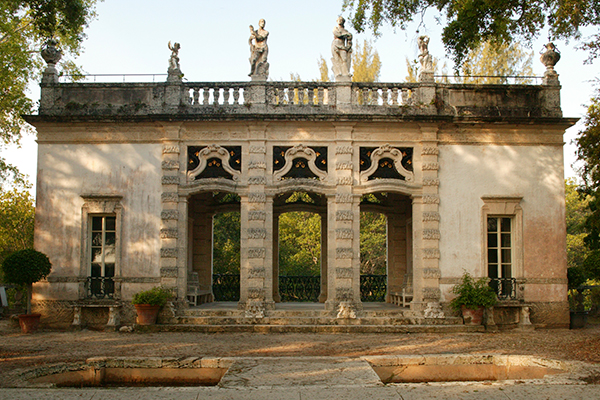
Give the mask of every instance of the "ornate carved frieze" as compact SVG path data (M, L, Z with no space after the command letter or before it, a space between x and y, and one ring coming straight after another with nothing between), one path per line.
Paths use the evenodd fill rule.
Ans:
M440 184L440 180L436 178L437 179L424 179L423 182L423 186L439 186Z
M338 177L337 180L337 185L352 185L353 183L353 178L351 177Z
M261 259L266 257L266 248L249 248L248 251L248 258L250 258Z
M266 194L264 193L250 193L248 196L248 202L251 203L265 203L266 201Z
M335 291L336 293L336 300L339 301L352 301L354 296L353 297L353 292L352 288L337 287Z
M293 147L274 147L273 151L274 177L276 181L289 178L315 178L323 181L327 176L327 147L310 147L300 144Z
M161 166L163 170L178 170L180 166L180 165L179 161L173 160L169 160L171 161L162 161Z
M264 146L251 145L249 148L249 153L254 154L265 154L266 152L266 147Z
M351 162L337 162L336 165L336 170L353 170L353 163Z
M353 195L351 194L336 194L335 199L336 203L352 203L353 201Z
M352 259L354 255L353 249L351 248L336 248L336 259Z
M161 213L161 219L164 220L178 220L179 218L179 211L177 210L163 210Z
M160 234L160 238L165 239L174 238L174 239L178 238L178 230L176 229L161 229Z
M440 231L436 229L424 229L423 232L423 239L426 240L439 240L440 238Z
M256 177L249 177L248 180L248 184L251 185L266 185L266 178L263 176L260 176Z
M336 149L336 154L348 154L352 155L354 151L353 147L351 146L337 146Z
M339 221L353 221L354 217L354 213L351 211L337 211L336 214L336 220Z
M353 272L352 268L336 268L336 278L344 279L348 279L353 277Z
M178 252L177 248L161 248L160 250L160 254L161 258L177 258L178 256Z
M398 179L410 182L414 182L414 174L412 171L412 148L397 148L387 144L377 148L361 147L360 152L361 153L360 178L361 182L376 179Z
M352 229L346 228L338 228L340 229L336 229L336 239L353 239L354 234L353 236L354 231Z
M178 202L179 198L178 194L175 192L163 192L161 195L161 199L163 203L172 202Z
M161 267L160 270L160 276L163 278L177 278L178 274L178 268L176 267Z
M264 289L262 288L251 287L249 288L248 289L248 295L249 299L264 299Z
M195 146L188 147L188 174L187 172L188 181L205 178L221 178L230 179L235 181L239 180L241 168L241 146L233 146L225 147L214 144L205 147Z
M162 176L161 181L162 184L165 185L179 185L180 183L180 177L177 175L170 175L168 176Z
M439 204L440 198L439 200L439 196L435 195L426 195L424 196L423 197L423 203L426 204Z
M430 287L426 287L422 289L423 298L429 300L439 300L441 296L441 290L438 288Z
M168 145L163 147L163 154L179 154L180 152L180 147L177 145Z
M266 237L266 229L262 228L249 228L247 231L249 240L250 239L265 239Z
M424 163L422 166L422 170L425 171L429 170L434 171L435 169L435 171L439 170L439 163L435 162L431 163Z
M441 278L441 272L439 268L427 268L423 269L423 278L426 279L437 279Z
M265 170L267 167L266 162L262 161L250 161L248 164L248 168L249 170L256 169L261 169Z
M262 220L266 220L266 212L264 211L249 211L248 214L248 219L251 220L255 220L259 221Z
M437 212L424 212L423 215L423 220L424 222L431 221L439 221L440 219L440 214Z
M263 278L266 276L265 272L265 268L251 268L248 270L249 274L249 278Z
M440 253L439 249L435 248L424 248L423 250L422 248L423 254L423 258L428 259L439 259L440 257Z
M424 155L438 155L439 153L439 148L435 147L425 146L427 147L423 147L421 154Z

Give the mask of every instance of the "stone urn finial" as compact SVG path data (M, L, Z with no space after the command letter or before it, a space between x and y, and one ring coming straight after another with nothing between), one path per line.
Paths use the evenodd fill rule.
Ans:
M546 66L546 70L547 72L551 71L554 72L554 67L560 59L560 53L554 44L550 42L550 43L546 44L543 50L542 50L540 59L542 63Z
M57 49L58 42L55 38L49 38L42 47L40 52L42 57L47 64L47 66L43 73L42 80L43 83L58 83L58 72L55 65L59 62L62 57L62 52L58 47Z

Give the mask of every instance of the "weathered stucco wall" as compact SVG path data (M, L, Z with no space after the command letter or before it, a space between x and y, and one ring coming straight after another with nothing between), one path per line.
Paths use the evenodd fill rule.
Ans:
M90 271L81 271L82 238L82 207L85 202L81 195L101 195L122 196L121 253L121 275L133 278L158 277L159 242L161 201L161 171L160 158L162 149L159 144L51 144L43 143L39 145L38 156L37 206L36 215L35 244L37 249L48 254L54 268L48 279L53 285L40 284L36 289L36 300L60 299L78 300L78 285L76 277L86 277ZM123 285L123 298L131 298L132 285Z

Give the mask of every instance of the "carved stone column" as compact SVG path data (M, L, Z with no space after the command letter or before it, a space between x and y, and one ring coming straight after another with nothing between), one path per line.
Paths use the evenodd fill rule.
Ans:
M272 269L272 285L273 289L272 293L274 302L277 303L281 301L279 289L279 224L279 218L280 214L273 213L273 236Z
M328 244L327 213L323 214L320 214L321 226L321 267L320 280L321 286L319 298L319 303L325 303L327 299L328 285Z
M427 318L444 318L440 303L441 294L439 280L441 276L439 265L440 253L439 249L440 231L439 226L440 222L439 207L439 180L438 176L439 166L438 158L439 150L437 143L437 125L422 125L422 163L421 167L423 180L423 196L418 203L421 213L413 210L415 233L419 235L420 247L416 247L422 251L415 252L415 266L419 264L419 268L415 268L415 279L419 278L420 293L415 293L415 299L421 297L421 306ZM415 246L418 240L415 236Z

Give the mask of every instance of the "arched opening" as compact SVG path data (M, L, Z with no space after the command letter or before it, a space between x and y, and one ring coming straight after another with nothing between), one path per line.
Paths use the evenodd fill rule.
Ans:
M326 261L324 250L323 222L326 217L327 207L325 197L318 194L307 192L289 192L277 196L274 200L274 235L275 239L273 257L273 297L276 302L321 302L325 301L326 292L323 287L326 281L325 273Z
M239 196L233 193L221 192L203 192L190 197L188 209L188 286L187 290L189 302L194 305L215 301L239 301L240 295L240 200Z
M412 203L409 197L402 194L390 192L374 192L361 197L361 301L366 302L392 302L399 303L398 299L412 299Z

